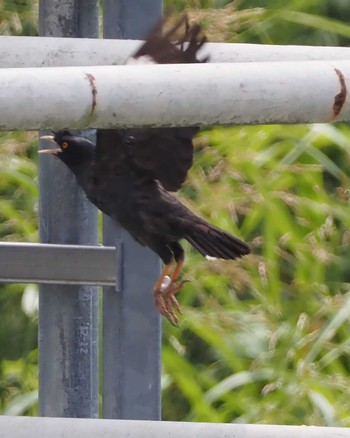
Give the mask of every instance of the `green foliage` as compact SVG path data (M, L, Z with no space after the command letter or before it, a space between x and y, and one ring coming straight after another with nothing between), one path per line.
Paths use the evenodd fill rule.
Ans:
M38 415L37 408L37 350L33 350L29 355L23 356L17 360L1 360L0 373L0 397L1 415Z
M167 326L163 351L164 382L163 413L165 419L179 420L349 426L349 344L348 340L350 300L347 260L349 253L349 168L350 128L345 125L314 125L305 126L273 126L217 128L203 133L199 139L195 163L183 192L184 198L192 207L218 225L251 242L254 254L237 263L204 261L190 249L186 276L191 280L180 299L188 305L180 331ZM232 28L231 41L295 44L348 44L350 25L341 21L350 11L349 2L296 1L288 3L277 0L267 2L243 0L236 3L240 10L227 26Z
M265 1L257 0L239 0L237 3L238 9L256 8L257 15L254 24L242 27L235 41L250 42L261 42L266 44L270 44L331 45L336 46L349 45L350 37L350 27L349 23L350 15L350 3L339 0L334 1L322 0L295 0L291 2L286 2L282 0Z
M0 35L18 35L33 36L37 35L38 24L38 0L3 0L0 4Z
M0 284L0 307L1 311L0 326L0 412L11 414L35 413L31 407L37 386L37 355L31 351L37 347L37 327L36 314L31 311L29 302L33 300L33 287L16 284ZM33 159L37 136L35 133L0 133L0 234L1 240L24 241L32 242L37 240L37 164Z
M181 194L182 199L192 208L212 222L250 242L254 254L238 262L206 261L187 245L186 285L179 298L184 308L181 328L177 329L164 322L163 371L163 419L174 420L267 423L283 424L350 425L349 354L350 294L347 258L350 254L349 174L350 128L346 125L315 124L306 126L271 126L216 128L205 131L198 138L194 166ZM291 44L349 44L350 2L318 0L272 1L244 0L234 2L239 11L234 13L231 8L220 11L229 2L222 0L178 1L165 3L179 11L185 7L202 8L209 37L216 28L226 27L222 34L233 41ZM35 414L37 394L36 316L33 305L36 293L34 286L2 285L0 291L0 412L10 414ZM0 137L0 233L2 239L32 241L37 239L37 212L35 134L3 133ZM35 8L38 2L6 1L0 4L1 33L22 33L26 27L25 16L31 22L28 34L36 33Z
M165 0L164 5L165 9L169 9L174 10L177 12L181 12L190 8L202 9L203 8L221 8L226 4L230 2L226 0L178 0L174 1L170 0Z
M34 140L37 138L35 134L11 133L0 133L0 236L2 240L12 240L37 241L37 186L36 182L37 174L37 166L35 161L33 161L33 151L36 145Z
M188 304L181 333L171 328L165 342L163 360L167 385L164 391L171 399L174 392L179 400L185 400L182 411L176 413L176 418L199 421L228 421L288 424L349 425L348 414L350 409L348 384L349 362L347 333L349 329L350 299L346 261L349 252L348 231L350 225L347 189L350 146L350 127L325 125L293 126L280 126L217 128L202 134L193 170L184 191L190 196L194 207L218 225L237 234L251 242L254 254L238 263L204 261L191 251L191 261L188 265L188 276L192 281L180 297ZM164 414L175 419L170 405ZM192 364L190 375L183 364Z

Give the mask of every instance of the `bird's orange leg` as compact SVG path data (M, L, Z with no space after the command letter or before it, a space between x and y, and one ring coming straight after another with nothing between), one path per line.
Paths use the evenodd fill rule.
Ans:
M168 275L171 271L172 263L165 265L159 278L154 287L155 304L161 314L167 318L172 325L178 326L179 320L175 310L182 315L181 307L175 296L184 285L185 280L178 284L175 283L182 271L184 261L181 258L177 263L172 273Z
M172 315L176 317L178 323L178 319L174 311L174 306L178 312L178 313L182 314L182 310L180 305L178 301L175 296L182 288L185 282L184 280L178 284L175 283L179 277L182 271L184 262L182 259L178 261L176 266L170 277L171 281L168 287L164 290L163 294L163 298L168 310Z
M164 290L166 290L167 286L165 286L166 282L169 277L168 275L171 269L172 263L168 263L170 264L165 265L159 278L155 284L154 289L154 294L155 304L160 313L164 316L173 324L172 315L170 314L163 297Z
M184 260L183 261L182 259L178 261L176 266L173 272L170 277L171 277L172 284L173 283L177 280L181 273L183 268Z
M175 296L182 288L186 281L185 279L176 285L176 281L179 277L182 271L184 260L182 259L177 262L174 270L168 278L169 284L163 284L161 294L161 298L162 304L164 308L162 314L175 326L179 326L179 320L175 310L180 314L182 314L182 310L180 305L178 301Z

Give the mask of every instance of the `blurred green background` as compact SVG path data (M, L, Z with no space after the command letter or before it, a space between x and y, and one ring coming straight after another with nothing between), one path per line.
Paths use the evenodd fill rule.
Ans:
M179 196L194 210L219 226L248 240L254 254L238 262L208 262L186 245L188 255L185 275L190 281L179 297L185 311L179 330L164 322L163 351L163 419L168 420L350 426L350 277L350 207L349 173L350 169L350 127L345 124L315 124L311 125L213 128L202 132L196 140L195 163ZM185 9L203 23L210 40L218 41L285 44L348 45L350 40L350 2L346 0L293 0L287 6L284 0L254 1L168 0L165 6L174 6L179 12ZM0 285L0 414L37 414L37 289L35 285ZM0 138L0 235L2 240L36 242L37 238L37 133L2 133ZM26 0L0 1L0 34L37 35L38 2Z

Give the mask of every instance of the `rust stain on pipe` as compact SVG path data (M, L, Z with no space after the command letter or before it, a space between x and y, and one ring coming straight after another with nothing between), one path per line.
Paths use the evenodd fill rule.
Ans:
M92 102L91 111L91 115L93 115L97 102L97 89L95 83L95 78L92 74L88 73L85 73L86 78L88 81L91 88L92 96Z
M335 68L334 69L339 79L340 85L340 92L334 97L333 110L334 117L338 116L346 100L347 92L347 90L344 75L339 69Z

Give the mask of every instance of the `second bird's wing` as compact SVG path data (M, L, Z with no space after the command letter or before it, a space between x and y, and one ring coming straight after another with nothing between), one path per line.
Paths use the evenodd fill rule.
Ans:
M167 15L158 22L145 38L145 41L135 53L127 62L127 64L140 63L144 62L147 63L151 62L161 64L192 63L203 63L208 61L209 57L206 56L201 59L197 58L198 52L208 39L202 32L201 26L196 23L190 24L187 14L183 14L169 29L165 29L169 20L169 15Z

